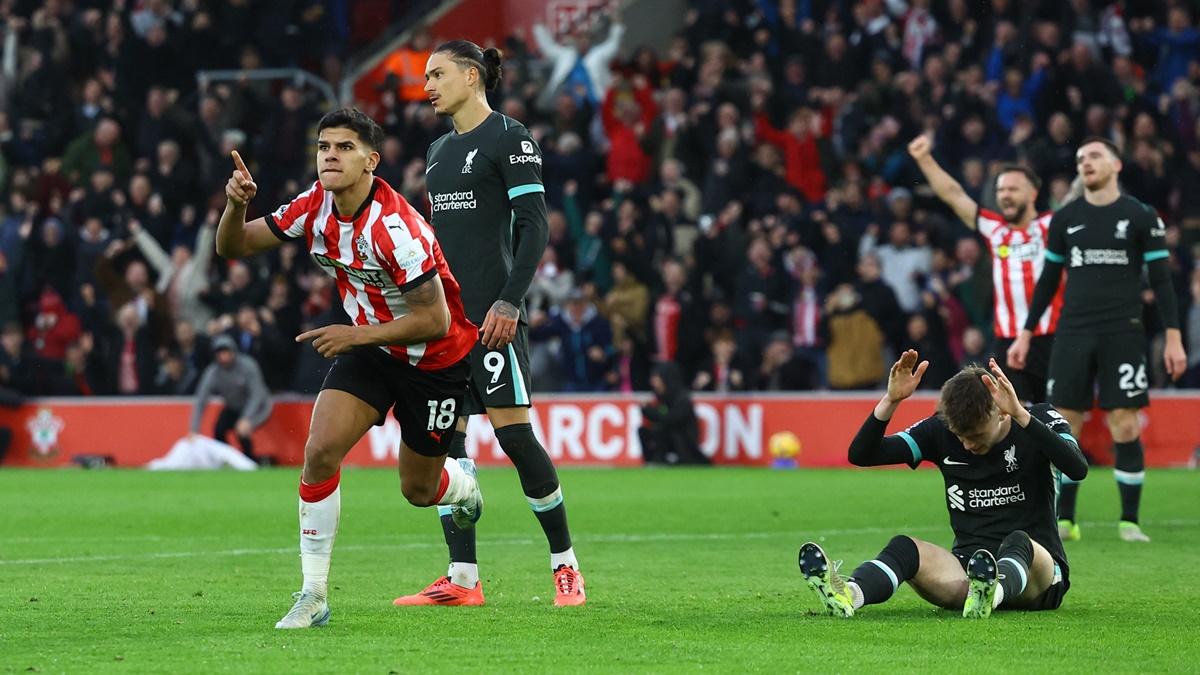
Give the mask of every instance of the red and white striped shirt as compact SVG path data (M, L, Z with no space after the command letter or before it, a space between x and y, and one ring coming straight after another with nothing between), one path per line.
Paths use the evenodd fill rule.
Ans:
M278 237L285 240L305 238L309 252L318 264L334 278L345 311L355 325L382 324L407 315L410 311L402 294L439 275L452 319L447 335L429 343L379 347L389 354L423 370L439 370L455 364L469 353L477 339L478 328L467 319L460 296L460 287L445 261L432 229L418 212L383 180L376 177L368 196L356 214L348 217L337 213L332 194L324 190L319 182L266 217L267 224Z
M797 295L793 303L793 346L804 348L818 347L819 342L819 327L821 315L821 305L815 287L803 287Z
M987 240L992 253L994 300L994 332L997 338L1016 338L1024 325L1032 299L1035 285L1044 265L1048 229L1052 215L1051 211L1040 214L1024 229L1014 228L998 213L980 208L976 219L978 231ZM1054 333L1062 309L1064 284L1060 284L1049 308L1038 323L1034 335L1045 335Z

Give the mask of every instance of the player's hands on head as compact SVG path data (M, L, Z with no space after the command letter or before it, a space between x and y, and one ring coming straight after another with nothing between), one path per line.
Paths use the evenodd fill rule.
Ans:
M245 207L256 195L257 187L253 180L252 176L238 152L234 149L231 153L235 168L226 186L227 199L238 206Z
M902 353L899 359L891 368L888 379L887 394L889 400L897 403L911 396L915 391L929 365L929 361L922 361L918 364L918 352L910 349Z
M519 318L519 309L512 304L504 300L497 300L489 310L481 328L481 342L489 349L500 349L510 344L515 337Z
M1000 412L1009 415L1023 427L1027 424L1028 411L1024 407L1015 390L1014 386L1004 373L994 358L989 359L988 369L992 376L982 375L981 378L991 394Z
M334 324L303 332L295 338L296 342L312 341L313 346L324 358L332 358L338 355L348 352L359 344L357 339L359 334L354 327L341 324Z

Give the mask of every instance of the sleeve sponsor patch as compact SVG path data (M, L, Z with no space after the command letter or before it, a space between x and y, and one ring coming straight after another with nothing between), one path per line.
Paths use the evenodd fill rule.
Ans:
M414 278L422 273L422 268L427 256L419 240L413 240L395 249L393 253L399 269L403 271L408 278Z

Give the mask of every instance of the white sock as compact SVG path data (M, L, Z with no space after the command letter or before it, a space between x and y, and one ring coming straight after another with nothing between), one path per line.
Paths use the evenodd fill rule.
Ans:
M997 582L997 585L992 604L992 609L998 608L1004 600L1005 594L1004 587Z
M316 502L307 502L300 498L299 506L301 563L304 580L302 592L313 594L323 598L327 596L327 583L332 550L340 516L340 486L325 498Z
M856 582L851 581L847 583L847 587L850 593L852 601L852 604L855 610L859 609L864 606L865 602L862 590Z
M438 503L440 505L451 505L460 503L470 495L475 487L475 479L465 473L457 460L448 457L445 461L443 479L449 480L446 489Z
M456 562L451 562L447 574L453 584L466 588L473 589L479 581L478 564L474 563Z
M577 572L579 569L579 564L577 560L572 547L565 551L558 553L550 553L550 566L552 571L556 570L561 566L565 565L574 568Z

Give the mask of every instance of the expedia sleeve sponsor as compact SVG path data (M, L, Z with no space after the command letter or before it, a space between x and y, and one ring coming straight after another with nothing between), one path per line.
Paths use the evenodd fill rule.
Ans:
M468 190L446 193L437 193L432 196L432 212L435 213L446 211L455 211L473 209L477 209L477 201L475 197L474 190Z
M541 171L543 160L540 149L524 126L512 126L499 139L500 168L506 189L511 189L519 186L542 185Z

